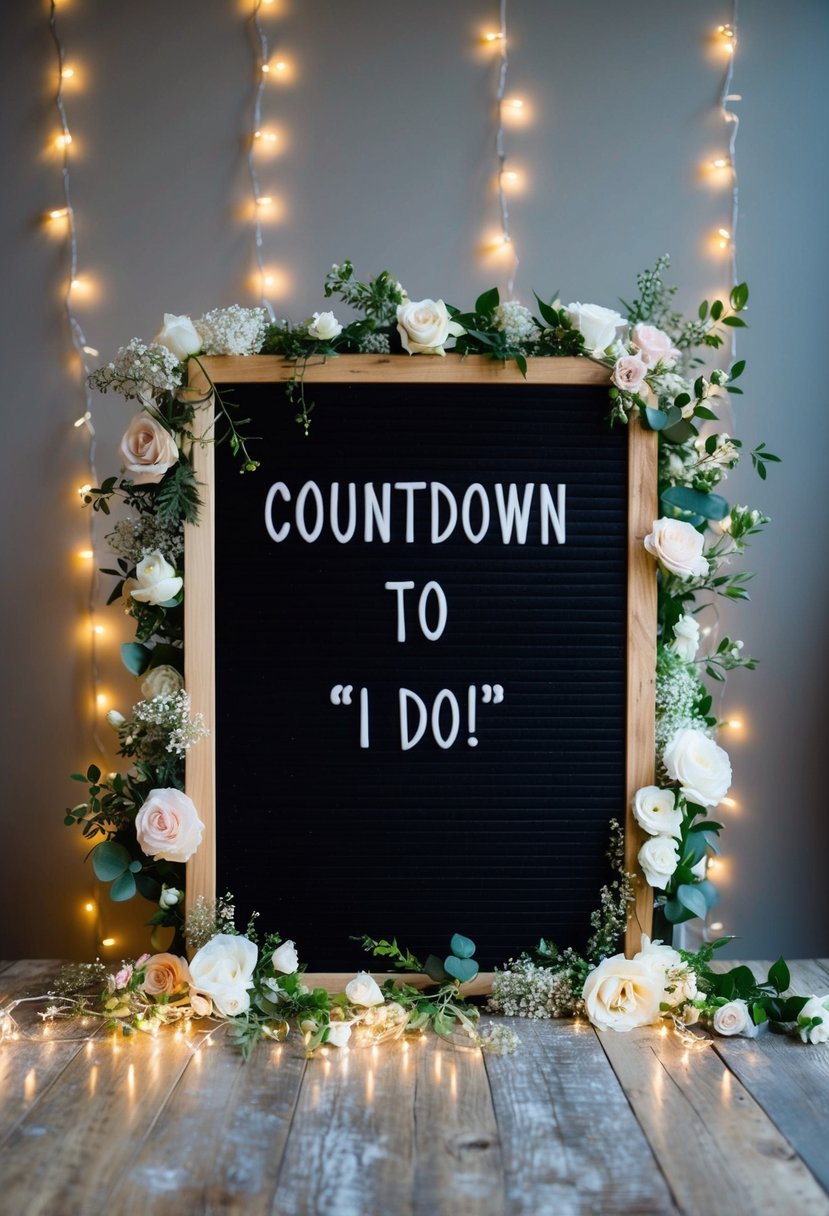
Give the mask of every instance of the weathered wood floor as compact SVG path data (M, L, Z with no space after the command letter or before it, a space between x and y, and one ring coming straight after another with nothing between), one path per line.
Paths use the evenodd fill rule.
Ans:
M425 1038L419 1043L331 1053L308 1061L293 1043L262 1045L248 1066L223 1040L195 1051L191 1039L172 1033L123 1041L99 1034L92 1042L67 1041L68 1025L59 1026L38 1043L21 1039L0 1045L0 1213L4 1216L98 1216L222 1213L287 1216L443 1216L568 1216L575 1213L829 1216L829 1046L808 1048L768 1034L758 1041L720 1039L688 1050L678 1038L652 1030L598 1036L587 1024L513 1021L524 1048L503 1060ZM56 965L42 962L0 963L0 1002L46 988ZM791 968L799 991L829 992L829 962L803 962ZM34 1022L34 1013L21 1008L18 1020Z

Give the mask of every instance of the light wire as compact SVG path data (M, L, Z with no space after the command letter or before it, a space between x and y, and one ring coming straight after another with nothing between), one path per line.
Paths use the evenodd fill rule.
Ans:
M509 63L507 29L507 14L508 0L500 0L499 15L499 30L500 58L498 84L496 97L497 119L495 146L498 167L497 172L497 185L502 237L504 243L510 246L512 253L512 268L507 281L507 289L509 297L513 296L515 279L520 262L515 246L510 227L510 218L507 194L504 185L507 157L505 146L505 135L503 119L503 108L505 98Z
M247 162L254 202L254 238L256 262L259 276L260 302L267 312L271 322L275 321L275 313L266 292L266 272L263 254L263 228L261 220L261 202L262 194L256 162L256 146L261 128L262 101L266 80L266 69L269 58L269 44L260 16L262 0L255 0L251 18L256 69L256 80L252 109L253 123L248 142Z

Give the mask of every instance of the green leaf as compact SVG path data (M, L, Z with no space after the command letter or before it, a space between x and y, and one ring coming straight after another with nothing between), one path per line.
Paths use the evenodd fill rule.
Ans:
M135 676L141 676L146 671L149 664L152 652L148 647L136 642L128 642L121 645L121 655L124 666Z
M448 975L462 983L471 981L478 973L480 967L474 959L466 957L458 958L453 954L444 959L444 968Z
M732 307L737 311L743 310L746 306L749 295L748 285L744 282L734 286L730 294L730 302Z
M130 861L129 868L130 873L136 874L141 871L143 867L141 862L137 860Z
M474 942L470 939L460 934L453 934L450 944L450 948L453 954L459 958L473 958L476 947Z
M693 918L695 914L691 911L685 908L676 898L667 901L664 905L664 912L667 920L672 924L682 923Z
M707 908L709 909L717 904L720 898L719 893L711 881L707 879L702 879L696 885L697 890L701 893L706 902Z
M757 1025L761 1025L767 1021L767 1014L765 1009L759 1001L752 1004L751 1014L753 1022Z
M705 320L708 312L708 304L707 300L702 302L699 306L698 311L698 316L700 320Z
M113 901L122 902L131 899L136 893L136 885L133 873L128 870L113 881L110 891L110 896Z
M663 492L661 496L663 502L682 510L691 512L710 520L722 520L728 515L730 508L729 503L720 495L698 491L686 486L672 486Z
M789 988L791 982L791 978L788 966L781 956L771 967L768 974L768 981L779 995Z
M94 872L101 881L112 881L127 872L132 859L131 854L124 846L112 841L104 841L93 850L91 855Z
M452 1034L455 1028L455 1019L443 1012L438 1012L433 1019L433 1026L435 1033L441 1036L447 1037Z
M740 377L744 370L746 365L746 360L737 360L732 367L730 371L730 380L732 381Z
M678 901L695 916L705 918L708 908L707 902L696 884L681 884L676 893Z
M697 430L689 420L684 419L662 431L662 438L673 444L681 444L697 434Z
M662 411L645 405L645 416L650 429L656 431L661 431L668 427L670 420L668 414Z
M500 297L498 287L493 287L479 296L476 301L475 306L475 312L480 315L490 316L498 306L500 302Z
M89 783L96 783L100 780L101 774L101 770L96 765L92 764L87 768L86 778Z
M731 315L723 318L723 324L733 328L743 328L747 327L747 323L739 317Z
M527 372L528 368L526 356L517 353L514 357L515 362L525 380L527 377Z
M429 955L426 960L424 966L425 973L436 983L444 983L448 978L442 962L436 955Z
M713 321L719 321L722 315L724 306L721 300L715 300L711 307L710 314Z

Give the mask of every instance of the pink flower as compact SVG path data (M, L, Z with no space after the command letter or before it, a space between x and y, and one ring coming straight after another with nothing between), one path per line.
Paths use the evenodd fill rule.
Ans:
M116 990L121 990L126 989L133 975L133 966L129 964L125 964L115 975L114 980Z
M680 351L673 346L671 338L664 331L654 326L638 323L633 329L631 336L631 342L638 351L641 358L647 365L652 366L660 362L667 367L672 366L680 356Z
M621 391L633 394L638 393L642 386L648 369L647 363L637 354L621 356L615 364L611 376L613 382Z

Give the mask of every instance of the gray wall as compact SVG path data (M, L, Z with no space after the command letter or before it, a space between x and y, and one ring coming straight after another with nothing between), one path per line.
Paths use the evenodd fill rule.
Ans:
M829 953L826 885L818 868L828 845L821 762L824 737L826 514L813 491L823 480L828 417L820 371L825 343L825 206L829 177L824 129L829 8L823 0L745 0L734 88L743 95L739 158L743 202L739 269L752 286L751 327L740 345L750 364L736 426L749 445L763 438L787 460L764 487L744 471L735 496L767 508L774 526L752 554L754 602L729 625L763 661L758 673L736 677L726 703L747 719L741 742L731 742L740 810L729 815L728 871L720 917L745 957ZM92 760L83 620L87 571L74 555L87 539L74 488L87 480L83 436L70 425L83 406L69 371L58 294L66 253L38 221L60 199L58 163L46 145L55 123L48 95L54 63L42 6L15 0L6 5L0 104L4 201L2 227L5 454L4 726L0 736L5 791L2 950L6 955L93 955L101 935L117 936L116 956L144 944L138 907L103 904L100 924L82 910L94 889L81 840L61 826L62 809L78 790L65 775ZM389 267L415 295L441 294L462 304L503 274L480 250L481 234L498 222L491 184L493 61L475 40L498 6L465 0L421 6L411 23L402 4L280 1L267 21L277 49L298 64L293 84L268 90L267 113L287 137L285 150L263 172L267 190L284 201L284 219L267 231L268 257L291 283L277 308L299 319L322 305L320 283L329 264L348 255L366 273ZM510 91L527 98L532 121L508 134L509 151L528 174L528 191L513 200L513 226L522 264L516 288L526 301L534 289L609 304L632 291L635 271L669 250L686 309L725 283L725 267L707 248L708 235L727 215L727 199L700 176L699 165L723 148L716 103L722 60L710 47L710 31L727 16L724 3L587 0L572 6L523 0L512 5ZM242 5L231 0L147 0L131 5L78 0L59 11L65 41L88 86L69 97L82 266L100 287L83 311L89 339L107 357L132 335L152 336L163 310L197 313L233 302L251 303L252 247L242 150L249 117L251 58ZM113 704L131 705L135 685L119 668L116 644L129 636L127 623L112 609L101 661ZM115 449L129 412L116 397L96 404L102 474L115 468Z

